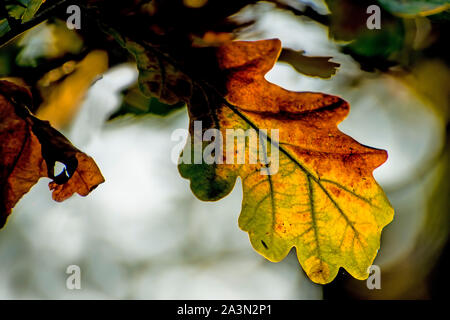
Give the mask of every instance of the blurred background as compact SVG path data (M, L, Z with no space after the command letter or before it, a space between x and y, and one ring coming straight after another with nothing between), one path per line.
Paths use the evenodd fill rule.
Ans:
M0 233L0 299L366 299L430 299L447 297L449 244L449 98L450 79L448 43L449 1L320 1L240 1L226 20L234 25L232 32L204 32L192 40L201 43L222 37L245 40L280 38L284 47L280 59L266 77L270 81L293 91L318 91L340 96L351 104L351 112L338 128L363 144L388 150L389 160L373 173L386 192L395 210L394 221L383 230L381 248L374 263L381 268L381 289L368 290L365 281L355 280L343 270L330 285L314 285L304 274L293 252L281 263L271 263L252 250L247 234L237 226L242 198L240 181L229 196L217 202L207 203L195 198L171 159L181 151L170 137L175 129L188 127L188 117L184 104L169 106L141 94L137 88L138 71L127 51L112 45L113 40L96 41L99 32L86 17L80 30L69 30L64 20L66 7L19 36L10 37L11 25L6 16L0 21L0 76L29 86L33 93L38 117L48 120L79 148L94 158L107 181L86 198L75 196L63 203L52 202L47 179L42 179L15 207L7 225ZM67 290L65 269L70 265L80 265L82 290ZM189 12L214 9L219 5L213 0L178 1ZM366 9L375 3L381 10L381 29L368 29L366 22L370 15ZM11 16L22 19L26 13L12 4L5 7ZM22 24L32 21L51 5L44 3ZM158 9L154 1L133 1L150 11ZM34 1L20 1L25 7Z

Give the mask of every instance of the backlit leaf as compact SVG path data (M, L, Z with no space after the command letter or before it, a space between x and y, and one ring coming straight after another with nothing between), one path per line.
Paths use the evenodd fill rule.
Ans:
M334 279L341 266L356 278L363 279L368 277L367 269L372 263L379 249L381 229L393 219L393 210L383 191L373 178L372 171L387 160L387 152L363 146L337 129L337 124L343 120L349 111L349 104L338 97L319 93L287 91L265 80L264 76L273 66L281 50L280 40L265 40L256 42L231 42L220 47L217 52L218 63L226 78L225 100L210 95L202 101L196 95L188 102L191 118L190 132L195 136L195 121L202 121L204 133L207 129L217 128L225 138L227 129L251 130L256 137L264 128L268 133L267 143L264 135L257 139L261 149L270 150L270 157L279 146L279 169L268 175L272 165L265 161L254 164L226 164L224 158L209 165L203 159L200 164L182 162L178 165L181 175L191 180L191 187L196 196L202 200L211 201L220 199L232 190L237 177L241 178L243 185L243 200L239 226L248 233L254 249L271 261L281 261L292 248L296 247L299 261L312 281L324 284ZM247 160L256 150L247 139L234 144L231 153L238 156L243 149ZM195 138L186 145L182 159L195 150ZM223 142L221 150L214 150L222 156L229 151ZM279 137L271 136L272 129L279 129ZM209 143L202 142L203 152Z
M56 201L63 201L76 193L86 196L100 184L104 182L104 179L92 158L77 149L60 133L50 126L48 122L40 120L32 115L26 106L30 105L31 98L27 90L7 81L0 81L0 227L3 227L13 208L23 195L42 177L50 177L53 181L48 185L53 192L52 198ZM57 162L61 163L66 167L61 173L55 176L54 167Z
M14 18L23 22L26 22L33 18L36 13L45 1L43 0L18 0L16 1L12 1L10 5L7 5L8 12L10 16Z

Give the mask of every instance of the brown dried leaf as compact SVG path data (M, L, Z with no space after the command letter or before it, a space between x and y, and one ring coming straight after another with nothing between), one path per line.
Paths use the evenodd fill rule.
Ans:
M4 225L13 208L23 195L27 193L31 188L42 177L48 177L54 180L48 185L53 192L53 199L57 201L63 201L75 193L85 196L100 184L104 182L104 178L92 158L77 149L60 133L50 126L48 122L39 120L30 113L26 105L31 105L31 96L28 90L7 81L0 81L0 229ZM56 177L53 172L56 161L65 164L65 170Z

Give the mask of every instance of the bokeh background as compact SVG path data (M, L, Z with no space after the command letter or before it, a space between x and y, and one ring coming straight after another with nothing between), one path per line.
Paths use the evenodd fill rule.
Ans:
M188 127L187 111L182 105L170 108L153 99L143 97L136 89L138 71L133 63L119 59L124 53L108 47L108 42L92 45L92 30L68 30L63 20L51 18L0 47L0 76L32 86L38 106L36 113L62 131L77 147L93 157L107 180L85 199L75 196L61 204L51 201L46 179L42 179L17 205L5 229L0 232L0 299L406 299L448 298L447 290L449 210L449 161L448 128L450 72L448 66L448 7L415 8L388 5L385 1L295 1L253 1L230 18L243 26L232 34L238 39L248 40L280 38L285 49L279 61L266 77L270 81L293 91L318 91L340 96L351 103L351 113L338 128L364 144L388 150L389 160L374 172L374 176L384 189L395 210L394 221L383 230L381 248L375 262L381 269L381 290L368 290L366 282L353 279L343 269L333 283L323 286L313 284L304 274L293 252L281 263L271 263L254 252L245 233L239 229L237 223L242 197L240 181L228 198L212 203L199 201L191 194L188 181L181 178L172 159L180 150L170 136L175 129ZM67 290L65 269L70 265L79 265L82 273L82 290ZM365 24L368 15L364 10L371 4L380 5L382 18L381 30L368 30ZM207 1L184 1L186 6L192 8L207 6Z

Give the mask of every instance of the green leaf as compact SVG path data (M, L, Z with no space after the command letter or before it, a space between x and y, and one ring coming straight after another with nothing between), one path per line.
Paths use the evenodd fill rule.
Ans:
M142 45L127 38L122 36L114 30L107 30L108 33L113 36L120 45L131 53L135 58L139 72L139 76L138 80L140 89L145 96L150 97L154 97L166 104L173 105L178 103L192 94L192 82L185 74L177 69L174 65L170 63L160 54L155 51L148 50Z
M1 37L6 34L6 33L10 31L10 28L8 22L6 18L2 19L0 19L0 37Z
M376 69L384 70L391 66L399 63L398 59L405 45L405 28L402 20L386 11L381 11L381 29L368 29L366 23L369 16L367 13L367 3L347 0L325 0L331 12L330 19L329 36L335 40L348 42L342 45L344 53L349 54L360 63L363 70L372 71Z
M130 114L138 116L151 115L162 116L166 116L184 107L185 107L185 103L181 102L171 105L163 103L156 98L152 97L148 97L143 94L136 86L127 91L123 100L123 102L119 109L109 118L112 119L125 114Z
M348 50L358 55L368 57L376 57L384 59L388 59L392 54L401 50L404 45L404 30L403 25L400 21L391 23L386 23L380 30L370 30L366 29L352 42L344 47Z
M446 0L407 0L409 1L401 0L378 0L379 3L388 11L394 14L405 17L427 16L437 14L444 11L450 9L450 1Z
M41 0L28 0L26 6L25 12L23 14L21 18L22 22L26 22L32 19L43 3L45 1Z
M7 8L9 15L17 20L20 20L22 23L31 20L44 2L43 0L19 0L7 5ZM17 4L18 1L21 4Z

